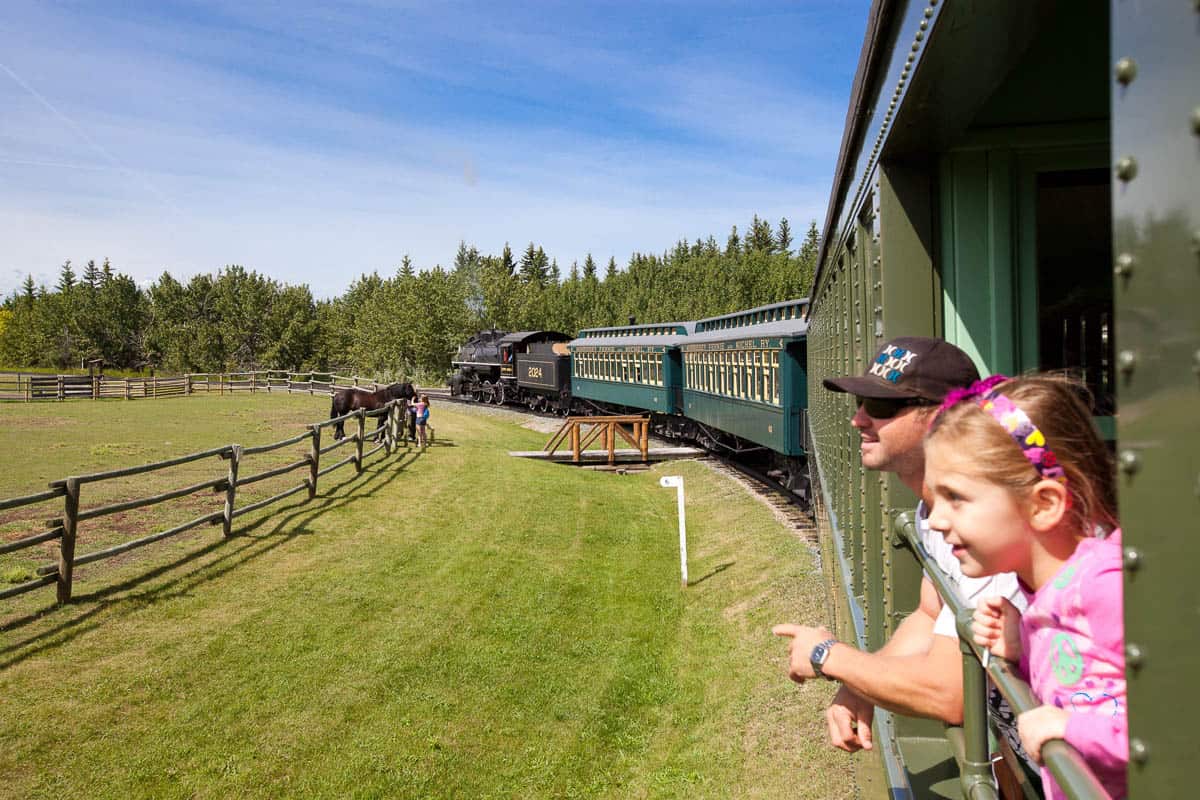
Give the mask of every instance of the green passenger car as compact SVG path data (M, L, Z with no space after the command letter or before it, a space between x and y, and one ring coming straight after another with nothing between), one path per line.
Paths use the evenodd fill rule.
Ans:
M882 341L901 335L941 335L970 353L983 374L1066 368L1084 379L1096 397L1096 424L1114 445L1121 466L1120 507L1126 552L1125 617L1130 735L1130 797L1184 797L1190 789L1195 744L1187 730L1200 713L1195 691L1177 691L1200 671L1196 608L1200 608L1200 536L1196 536L1200 429L1191 418L1200 386L1200 153L1200 4L1189 2L985 2L981 0L875 1L871 9L824 228L809 321L810 420L817 519L826 556L839 637L876 650L916 605L922 567L896 536L898 515L913 508L917 500L895 477L862 469L850 397L820 390L824 377L861 373ZM968 696L963 730L880 712L875 718L876 750L855 757L864 796L993 797L986 753L973 752L983 723L978 698ZM963 676L980 668L966 653Z
M787 456L804 455L807 396L805 354L807 299L780 303L699 321L695 331L681 347L683 367L683 414L691 420Z
M694 329L695 323L687 322L588 329L581 331L579 337L568 343L572 358L571 388L577 404L581 401L617 407L646 410L668 415L681 413L681 362L679 346Z

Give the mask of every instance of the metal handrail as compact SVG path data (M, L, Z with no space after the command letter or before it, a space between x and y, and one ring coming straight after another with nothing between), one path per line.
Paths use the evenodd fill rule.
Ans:
M989 659L987 666L983 667L982 650L975 645L971 630L973 611L960 597L955 586L925 548L917 532L917 517L914 511L897 514L893 522L893 545L906 547L912 552L954 615L963 657L964 679L964 725L965 755L962 776L964 797L997 797L988 766L986 700L987 682L981 678L986 675L999 690L1015 714L1019 715L1041 705L1027 682L1017 676L1008 662L998 658ZM1110 796L1075 748L1059 738L1042 745L1041 753L1045 764L1069 800L1109 800ZM985 780L991 791L982 788ZM982 741L983 752L978 752Z

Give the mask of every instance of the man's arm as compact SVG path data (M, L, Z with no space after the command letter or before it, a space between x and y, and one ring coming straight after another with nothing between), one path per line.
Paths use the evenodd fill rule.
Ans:
M934 621L941 609L941 600L930 582L926 579L922 580L920 606L902 622L891 639L877 653L865 653L841 642L833 647L822 669L826 676L841 681L846 688L873 704L901 714L939 719L954 724L960 723L962 718L962 661L957 641L952 637L933 634ZM776 633L792 637L791 677L799 682L814 677L808 658L814 645L830 636L824 629L795 626L780 626Z

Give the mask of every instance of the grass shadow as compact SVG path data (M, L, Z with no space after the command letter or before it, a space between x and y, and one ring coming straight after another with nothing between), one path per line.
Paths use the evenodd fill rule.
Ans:
M78 594L66 605L52 604L0 626L0 633L14 631L54 614L80 611L59 624L16 642L0 646L0 657L15 654L0 661L0 671L54 647L65 644L100 625L98 620L85 627L79 627L102 611L125 604L138 608L186 595L194 589L267 554L298 536L312 534L309 523L358 499L373 496L393 483L422 453L418 449L398 453L395 459L378 460L364 468L364 473L355 474L326 489L327 494L310 501L306 498L275 509L234 530L230 538L222 537L140 574L89 592ZM190 571L183 572L160 584L140 592L130 591L223 549L227 550ZM249 535L272 521L274 526L264 534ZM94 604L84 610L82 604Z

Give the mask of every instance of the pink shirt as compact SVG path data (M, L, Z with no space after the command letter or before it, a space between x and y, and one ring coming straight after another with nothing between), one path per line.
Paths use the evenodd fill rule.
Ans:
M1032 690L1042 703L1071 711L1064 738L1079 751L1114 800L1127 796L1128 747L1125 668L1124 659L1122 558L1119 529L1105 539L1085 538L1054 578L1034 593L1025 590L1030 605L1021 618L1022 670L1029 675ZM1041 769L1047 798L1066 797L1046 768Z

